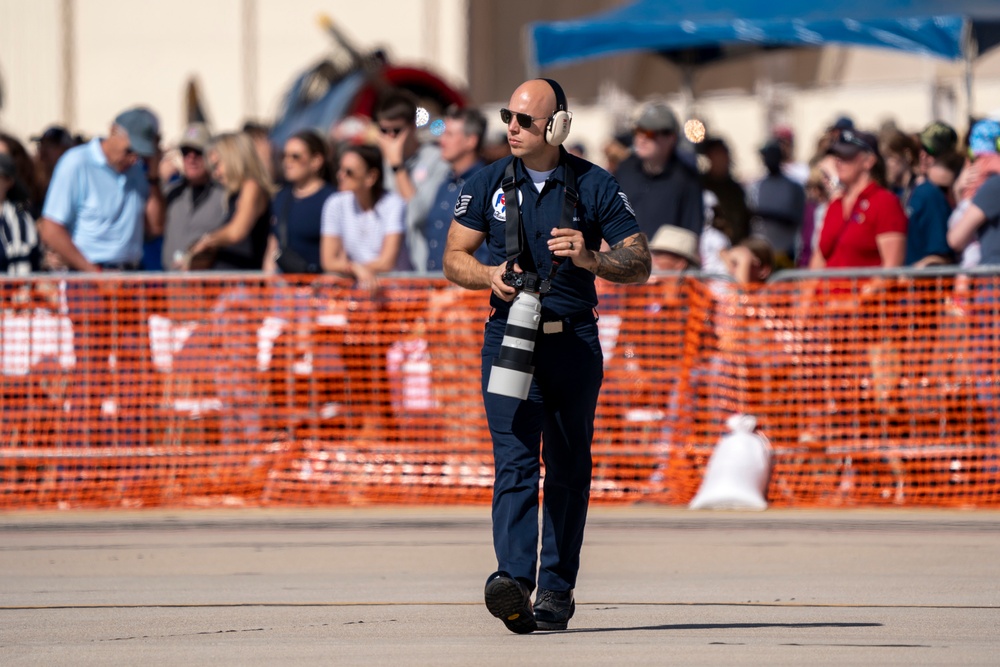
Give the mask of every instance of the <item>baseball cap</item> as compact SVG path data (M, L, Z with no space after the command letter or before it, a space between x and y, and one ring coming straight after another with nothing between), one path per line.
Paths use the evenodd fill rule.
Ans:
M16 171L16 167L12 157L5 153L0 153L0 176L5 176L12 179L15 177Z
M48 143L69 147L73 145L73 138L66 128L58 125L53 125L44 130L42 134L31 137L31 142Z
M988 119L979 121L973 125L969 139L969 152L973 155L977 155L1000 152L1000 122Z
M669 106L663 103L652 103L645 106L636 122L636 128L642 130L677 133L679 129L679 123L676 116Z
M926 127L919 135L920 144L926 152L932 156L938 156L954 152L957 146L958 138L956 131L951 126L939 121L935 121Z
M688 229L672 225L667 224L660 226L649 243L650 251L670 252L686 259L694 266L700 266L700 259L698 251L699 243L698 235Z
M211 139L211 136L206 125L202 123L192 123L186 129L181 139L178 144L178 148L192 148L202 152L206 150Z
M850 117L846 116L840 116L834 123L831 127L831 129L842 130L854 130L855 126L853 121Z
M159 135L159 125L157 117L149 109L142 107L137 107L123 112L116 117L114 123L127 131L129 136L131 150L143 157L149 157L156 154Z
M878 139L874 134L852 130L842 130L826 152L846 159L851 159L864 151L879 156Z

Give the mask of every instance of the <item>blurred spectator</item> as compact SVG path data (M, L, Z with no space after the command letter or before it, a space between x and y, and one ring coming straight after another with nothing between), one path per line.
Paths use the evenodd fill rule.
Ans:
M949 219L949 231L953 228L964 215L981 185L991 176L1000 173L1000 122L988 119L979 121L971 128L969 137L968 160L954 187L954 194L957 204ZM972 240L959 254L962 268L972 268L980 263L980 248L978 240Z
M8 194L15 185L16 166L10 155L0 153L0 275L22 276L39 270L41 262L41 253L37 229L34 219L21 203L9 201Z
M226 133L215 139L209 148L208 159L213 179L222 184L226 192L225 224L216 230L203 234L188 251L188 264L216 270L262 270L270 228L270 200L274 189L266 168L249 136L244 133Z
M322 213L321 240L321 257L324 270L343 274L354 278L358 286L374 295L378 288L378 275L393 270L403 246L407 204L400 195L385 190L382 152L376 147L363 145L347 147L342 154L337 176L339 191L327 200Z
M947 237L950 247L960 254L978 242L979 246L978 256L963 257L963 267L979 264L995 265L1000 264L1000 153L1000 123L992 120L983 120L974 125L970 134L969 150L972 161L967 167L958 183L961 187L959 204L956 208Z
M621 163L630 156L631 150L632 136L628 133L621 133L613 136L605 143L602 149L605 159L605 168L611 173L617 173Z
M805 268L810 265L811 257L819 240L826 211L831 198L830 177L818 167L813 167L805 188L806 199L802 230L799 236L795 265L799 268Z
M677 271L682 271L700 268L699 245L699 236L690 230L672 225L662 225L653 236L649 243L653 270L662 272Z
M72 270L91 273L138 270L142 258L144 231L152 237L163 233L165 205L158 176L159 148L159 120L150 110L140 107L124 111L115 118L108 136L68 150L57 163L45 202L39 232L44 244ZM90 435L97 436L94 423L108 400L118 406L109 413L121 421L135 419L134 425L121 433L137 432L141 409L148 390L145 372L150 366L148 324L140 309L120 306L126 302L143 303L142 283L129 283L127 290L119 292L117 280L69 280L66 291L70 318L73 324L77 374L80 381L71 384L69 402L76 414L75 446L88 446ZM108 354L114 346L114 364Z
M483 159L486 164L490 164L511 154L510 146L508 142L505 129L500 132L488 132L484 139L484 143L481 149L481 154Z
M733 177L731 167L731 156L728 146L722 138L708 138L700 146L701 151L708 160L709 168L702 176L702 186L704 190L714 193L718 200L718 206L726 223L726 228L722 230L734 245L749 235L750 212L746 199L746 193L742 185Z
M49 127L40 135L32 137L31 140L37 144L37 155L39 186L44 198L44 194L47 190L56 164L65 152L75 145L72 135L62 126L54 125Z
M928 171L928 180L938 186L945 195L948 202L952 209L957 202L955 195L955 184L965 165L966 158L961 151L956 151L937 160Z
M781 171L789 178L803 187L809 176L809 165L795 160L795 137L792 128L786 125L776 125L772 131L772 138L781 149Z
M920 175L910 196L903 205L908 219L905 265L918 267L951 263L954 255L947 243L948 220L952 209L944 189L927 177L933 167L946 164L946 160L954 156L957 143L957 134L953 128L941 122L934 122L920 133L920 147L917 170ZM947 182L949 189L954 180L952 176Z
M446 114L445 127L439 141L441 156L450 166L450 172L439 188L435 200L422 230L428 250L427 264L419 269L433 272L443 271L443 254L448 231L452 220L457 199L466 180L486 165L480 157L480 149L486 128L486 120L482 113L474 109L460 110L451 110ZM484 264L488 258L488 251L484 242L475 257Z
M181 179L168 187L165 193L166 215L162 252L162 266L166 269L182 269L186 264L188 269L205 269L207 265L191 265L186 251L206 234L220 228L226 222L226 192L222 185L212 180L207 164L206 153L210 140L209 131L201 123L188 126L178 146L183 160Z
M729 228L728 222L725 218L717 197L713 192L705 190L703 194L705 224L699 239L699 254L701 261L701 270L706 273L726 274L726 268L722 256L723 251L729 248L733 245L724 230Z
M920 150L920 145L914 137L898 130L890 130L881 142L882 151L886 167L886 187L896 194L900 201L905 205L917 183Z
M777 140L770 140L759 150L768 175L749 187L748 200L751 216L751 235L766 239L775 252L775 262L780 267L786 268L794 265L795 252L802 226L805 209L805 191L802 185L788 177L782 170L783 149Z
M286 140L282 157L283 174L286 185L275 195L272 206L274 217L264 265L265 273L319 273L323 270L320 255L322 214L325 203L335 191L331 183L333 171L328 159L328 149L325 140L313 130L302 130Z
M773 249L767 241L761 238L751 237L722 252L722 257L729 275L740 284L763 283L769 278L775 268L775 261Z
M62 259L69 268L79 271L99 272L103 269L136 270L141 259L144 228L151 235L161 234L164 226L164 201L157 175L159 156L159 126L157 117L146 108L133 108L118 115L113 123L108 137L94 139L87 144L70 149L58 163L46 198L39 230L44 243Z
M264 166L270 183L277 182L281 174L278 156L275 155L273 146L270 139L270 128L264 124L252 121L246 121L242 128L242 133L246 134L252 141L255 150L261 162Z
M414 96L407 91L397 90L385 96L377 107L375 118L379 131L379 145L385 160L385 189L400 195L407 204L406 209L405 252L401 254L397 268L404 270L419 269L427 265L429 250L423 232L428 215L439 187L446 177L449 168L436 145L419 142L416 124L417 105Z
M5 154L11 157L15 165L14 185L7 197L12 201L20 203L34 217L38 218L45 196L45 192L40 183L34 162L23 145L16 137L0 132L0 154Z
M679 125L676 115L666 104L657 102L645 106L635 124L633 154L620 164L615 175L635 214L640 228L649 239L665 224L688 229L697 235L701 233L704 224L703 203L699 174L693 164L679 158L677 150Z
M902 265L906 246L907 220L897 198L877 182L875 176L878 172L880 158L876 135L845 129L829 149L836 159L837 174L843 193L831 202L827 209L817 250L812 256L810 268L834 268L897 267Z

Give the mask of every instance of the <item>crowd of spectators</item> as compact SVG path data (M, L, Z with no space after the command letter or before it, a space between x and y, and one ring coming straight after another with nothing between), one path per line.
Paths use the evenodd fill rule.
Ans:
M161 143L158 119L144 107L124 111L111 122L107 136L86 141L55 125L32 137L33 156L17 138L0 132L0 272L17 275L43 270L211 270L341 274L374 291L380 274L390 271L438 272L453 208L465 181L499 151L484 149L486 118L475 109L448 109L435 136L417 127L417 100L406 91L391 91L382 98L366 128L351 134L302 130L281 146L271 146L266 126L249 122L239 131L212 135L204 124L191 124L177 142ZM976 122L962 141L954 128L939 120L912 134L888 124L876 133L857 128L847 115L836 119L817 141L815 153L806 163L795 161L795 134L789 126L776 126L759 151L758 179L742 183L734 177L730 151L723 136L711 135L695 146L686 140L675 112L661 101L637 107L631 132L608 143L605 162L628 196L644 233L652 240L665 227L689 231L660 234L660 239L697 239L697 250L682 267L727 272L726 252L750 238L768 244L774 268L975 266L1000 254L995 214L1000 168L1000 124L990 119Z

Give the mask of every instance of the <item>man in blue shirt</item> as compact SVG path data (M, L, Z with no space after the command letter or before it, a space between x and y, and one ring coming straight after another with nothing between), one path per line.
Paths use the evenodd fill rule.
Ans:
M136 269L142 257L144 230L155 236L163 233L164 202L158 179L159 149L158 119L148 109L136 108L123 112L114 120L108 138L98 138L67 151L57 165L46 198L39 227L43 242L73 270L99 273L103 269Z
M45 201L38 231L45 245L73 271L92 273L138 270L142 257L144 233L162 235L164 223L164 200L159 184L159 125L156 116L146 108L134 108L117 115L108 136L68 150L57 164ZM102 280L71 280L67 290L69 313L74 329L74 344L80 380L72 385L72 408L82 411L78 444L84 445L105 397L111 398L110 385L119 386L122 399L131 399L133 408L141 404L142 371L149 364L147 328L139 282L130 285L126 293L120 295L114 282ZM113 367L107 362L113 349L116 362ZM117 375L114 383L106 376L110 373ZM137 306L122 307L126 301Z
M486 119L477 109L451 110L446 115L444 131L439 140L441 156L452 169L438 189L433 205L421 230L428 249L426 271L439 272L443 270L443 257L447 236L458 194L467 180L486 165L480 157L480 149L486 128ZM483 263L488 259L488 252L484 244L476 253L476 258Z
M522 83L501 112L512 154L474 174L459 193L445 251L444 273L452 282L469 289L490 289L493 311L485 331L482 374L484 403L493 443L495 465L493 528L498 570L488 578L485 590L486 607L514 633L565 629L575 609L574 594L587 512L592 471L591 448L595 410L603 375L603 360L594 310L597 305L595 275L619 283L643 283L649 277L651 261L648 246L626 196L610 173L562 149L571 121L562 89L553 80L537 79ZM533 341L533 354L527 352L534 371L525 399L490 391L491 373L502 373L493 368L508 333ZM551 278L550 290L542 288L534 329L527 330L507 321L515 298L531 297L512 287L506 260L517 261L511 270L522 278ZM539 555L538 505L540 453L546 467L540 559ZM480 262L473 255L485 239L490 252L488 262ZM518 218L511 237L523 242L507 244L507 223ZM538 592L533 609L531 601L539 559ZM602 241L611 248L601 253Z

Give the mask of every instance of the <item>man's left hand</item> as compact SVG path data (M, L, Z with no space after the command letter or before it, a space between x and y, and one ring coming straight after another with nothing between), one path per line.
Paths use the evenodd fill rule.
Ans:
M596 254L586 248L583 236L579 230L567 228L552 228L551 237L548 241L548 247L551 253L559 257L569 257L577 267L590 269L595 263Z

